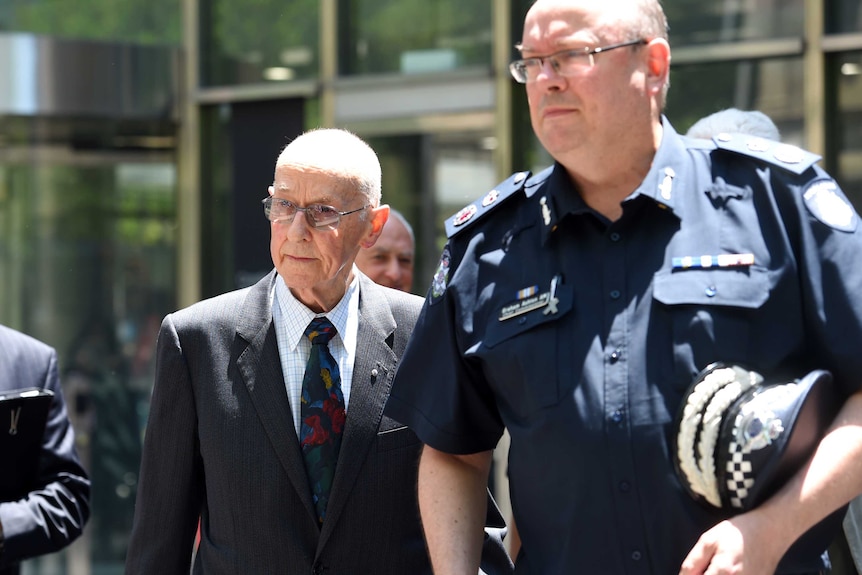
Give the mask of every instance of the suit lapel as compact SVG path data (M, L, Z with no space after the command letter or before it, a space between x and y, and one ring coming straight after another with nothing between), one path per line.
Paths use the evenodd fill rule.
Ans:
M335 525L350 496L358 474L368 456L368 452L375 440L398 360L386 341L396 330L396 323L382 288L359 274L360 281L359 325L353 375L345 429L329 502L318 548L322 548Z
M290 480L311 517L316 519L309 486L286 392L272 316L270 293L278 277L274 271L251 288L240 312L236 334L248 344L240 351L237 361L237 366L244 380L256 412L277 455Z

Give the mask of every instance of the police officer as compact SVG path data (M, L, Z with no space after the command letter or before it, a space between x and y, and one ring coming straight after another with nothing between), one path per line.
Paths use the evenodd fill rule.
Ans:
M859 219L834 180L816 165L817 157L796 147L742 135L700 141L679 136L663 115L670 60L665 17L658 0L537 0L526 15L520 59L510 65L514 79L525 84L534 131L556 162L540 174L517 173L446 222L448 239L417 326L403 358L387 408L388 414L412 427L426 444L420 463L418 500L436 575L473 573L478 562L486 477L493 450L505 428L510 433L509 474L514 515L522 542L515 573L566 574L816 573L827 567L822 553L829 536L786 556L789 547L808 529L862 491L862 355L857 351L862 337L862 236ZM843 406L810 462L756 510L732 516L689 498L672 470L672 427L683 394L696 374L715 360L750 365L765 374L800 374L816 367L832 371Z

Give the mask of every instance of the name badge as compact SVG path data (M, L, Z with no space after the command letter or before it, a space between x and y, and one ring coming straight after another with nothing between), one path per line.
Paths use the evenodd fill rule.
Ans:
M500 310L499 321L504 321L539 309L546 308L543 313L546 315L557 313L558 309L559 300L556 296L556 290L557 286L560 281L560 275L553 278L548 292L537 294L538 286L533 286L518 291L516 301L506 305Z
M547 306L550 300L550 292L546 292L525 299L516 301L503 307L500 312L499 321L503 321Z

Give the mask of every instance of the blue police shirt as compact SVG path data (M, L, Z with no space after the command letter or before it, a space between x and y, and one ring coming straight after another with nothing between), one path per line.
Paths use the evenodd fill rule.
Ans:
M862 239L857 216L834 181L813 163L820 158L791 146L739 135L698 142L678 135L665 119L663 140L646 179L623 203L623 215L613 223L585 205L559 164L533 177L518 173L447 222L448 243L395 380L386 413L412 427L424 442L444 452L466 454L495 448L505 426L511 435L508 469L513 509L523 546L515 573L674 574L700 534L725 516L696 502L684 492L672 468L673 423L683 394L699 371L715 360L746 365L764 374L801 374L817 367L831 370L842 398L858 389L862 370L858 344L862 339ZM786 568L817 571L824 542Z

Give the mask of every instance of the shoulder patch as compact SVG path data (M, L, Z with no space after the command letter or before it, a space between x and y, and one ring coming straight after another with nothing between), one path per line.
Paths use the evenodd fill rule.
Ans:
M523 188L531 172L517 172L501 183L482 197L465 207L445 221L446 234L449 239L481 218L487 213Z
M858 222L858 217L855 211L841 191L836 182L827 178L819 178L807 184L803 191L803 199L807 208L812 215L823 223L835 229L848 232L855 232Z
M433 277L430 291L431 297L428 303L432 304L437 303L441 299L445 292L448 284L448 280L451 258L448 243L444 248Z
M722 133L712 138L718 149L748 156L800 175L820 160L821 156L792 145L778 142L755 136L743 134L736 134Z

